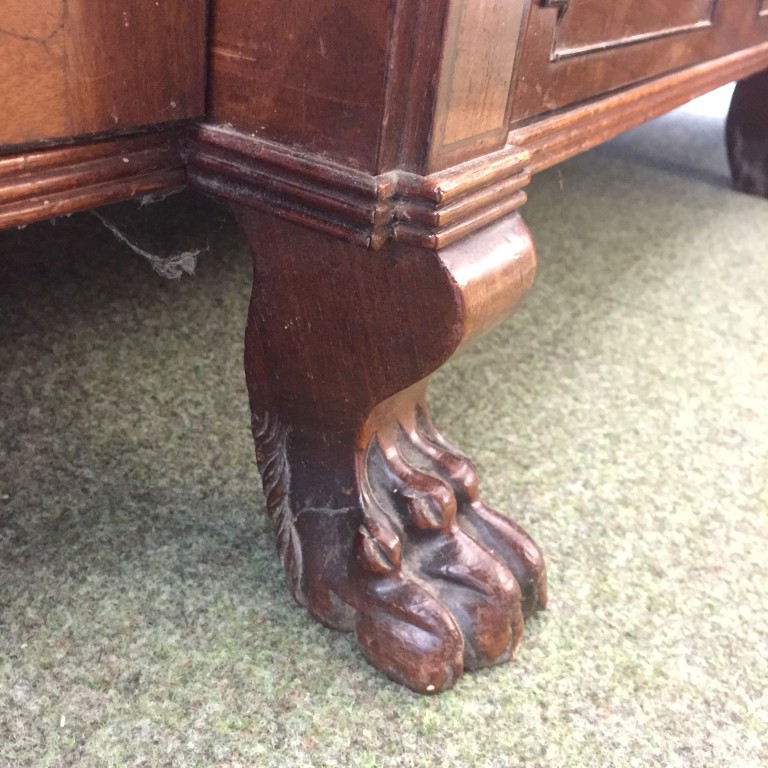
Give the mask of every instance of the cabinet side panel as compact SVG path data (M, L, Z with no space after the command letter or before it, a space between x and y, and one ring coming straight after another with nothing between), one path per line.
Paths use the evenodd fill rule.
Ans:
M60 0L40 0L35 5L23 0L5 0L0 38L0 101L3 107L3 118L0 122L0 144L20 142L49 135L65 135L71 131L66 98L66 71L64 45L64 3Z
M562 109L647 80L723 57L738 51L761 45L768 37L765 17L758 16L759 0L737 0L670 4L656 0L646 3L633 3L623 0L614 4L595 0L570 0L564 12L562 3L533 4L525 32L514 87L512 124L518 124L540 115Z
M389 51L395 4L384 0L260 0L216 0L213 10L209 95L209 117L216 122L312 152L326 154L333 159L368 171L375 171L382 122L385 109Z
M0 30L0 98L4 115L0 125L0 145L28 144L51 139L103 133L201 116L204 106L204 92L207 0L164 0L158 3L141 0L49 0L4 0Z

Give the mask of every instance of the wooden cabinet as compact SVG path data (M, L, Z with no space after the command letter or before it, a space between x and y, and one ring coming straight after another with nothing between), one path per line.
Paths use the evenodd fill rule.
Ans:
M426 395L429 377L452 355L510 314L532 284L537 262L533 241L520 213L531 175L730 81L739 80L728 125L729 156L735 181L742 190L768 195L768 0L209 0L5 0L0 27L0 228L185 185L229 201L252 249L254 284L246 335L245 364L259 468L290 590L325 625L354 632L364 655L389 676L423 694L452 687L462 672L513 658L527 617L547 602L546 571L541 553L524 530L483 504L470 460L445 439L430 418Z
M532 0L515 78L511 119L513 124L660 75L697 64L768 40L768 18L764 13L768 0L691 0L685 2L618 0Z
M204 114L204 79L206 52L206 0L33 0L4 0L0 20L0 101L4 110L0 122L0 147L110 132L177 121Z

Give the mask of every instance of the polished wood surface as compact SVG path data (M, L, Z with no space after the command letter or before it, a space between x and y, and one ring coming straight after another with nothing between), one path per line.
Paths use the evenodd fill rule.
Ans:
M518 526L485 506L479 498L475 473L466 457L444 440L430 419L426 401L427 378L469 338L488 329L512 311L531 284L536 264L528 230L516 214L440 251L390 243L372 256L361 248L239 205L234 208L253 251L254 279L246 342L245 361L257 453L270 513L276 525L280 555L294 596L318 619L332 628L355 632L364 655L391 678L425 694L451 688L463 671L509 660L520 642L524 618L546 602L545 566L537 547Z
M327 0L219 0L213 5L209 94L210 115L215 122L231 124L237 129L332 157L354 167L372 171L377 169L378 135L387 100L388 51L392 43L396 19L394 3Z
M768 43L594 100L559 115L545 117L507 134L505 148L424 176L400 170L375 175L327 160L326 156L306 152L226 127L198 128L188 156L190 183L200 190L235 201L247 201L249 205L375 250L391 239L440 248L508 214L526 201L524 189L532 174L568 158L729 81L745 77L768 64Z
M525 6L524 0L434 0L426 4L407 1L361 3L356 0L218 0L213 4L209 100L211 121L375 174L398 168L426 174L503 146L510 114L510 89Z
M568 0L566 5L560 7L568 11L559 15L551 57L557 59L614 47L624 46L710 26L714 22L716 0L689 0L685 2L671 3L666 0L647 0L639 4L636 0L613 0L608 13L605 0Z
M665 2L598 2L594 0L550 4L533 0L520 52L514 87L512 120L515 124L642 81L724 56L768 41L768 18L758 15L755 0L733 0L716 3L709 24L706 20L706 2L669 3ZM698 19L698 23L685 24L673 34L675 26L685 20ZM656 33L643 34L642 30L656 29Z
M446 22L446 38L441 63L428 167L432 171L460 161L484 149L495 149L504 139L510 117L509 97L518 45L524 16L525 0L486 0L472 2L463 0L451 4Z
M752 48L626 89L588 102L563 112L544 116L537 120L511 131L508 138L510 143L526 149L530 155L528 168L532 175L613 138L617 135L680 106L692 99L733 81L746 77L768 65L768 43Z
M768 70L757 74L738 83L734 92L728 116L726 127L728 158L735 188L745 193L768 197Z
M207 0L164 0L160 2L141 0L3 0L0 16L0 102L4 108L0 126L0 152L9 151L1 145L27 144L88 134L107 133L201 116L203 112Z

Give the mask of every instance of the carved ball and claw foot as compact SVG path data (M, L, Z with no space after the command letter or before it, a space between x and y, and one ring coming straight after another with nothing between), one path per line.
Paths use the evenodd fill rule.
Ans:
M444 439L429 419L422 385L394 398L378 409L365 429L366 445L359 450L355 478L314 459L315 469L343 477L336 492L324 486L319 494L305 484L312 479L294 475L291 468L304 461L305 439L267 417L254 417L254 434L269 507L277 528L279 549L295 598L323 623L337 630L354 631L365 657L393 679L421 693L438 692L452 686L465 669L475 669L512 659L521 640L524 619L546 603L545 567L540 551L521 528L485 505L479 498L477 477L470 461ZM341 454L355 451L355 445L339 446L334 435L321 441Z
M246 370L253 416L253 434L269 512L275 524L279 553L293 594L318 620L335 629L353 632L366 659L394 680L420 693L436 693L451 687L464 671L511 660L520 644L525 619L546 603L546 574L541 552L522 528L482 503L472 462L442 436L431 420L426 401L427 379L465 340L489 328L513 309L532 281L535 261L527 229L517 214L443 251L392 245L373 253L245 209L235 208L254 254L254 288L246 337Z

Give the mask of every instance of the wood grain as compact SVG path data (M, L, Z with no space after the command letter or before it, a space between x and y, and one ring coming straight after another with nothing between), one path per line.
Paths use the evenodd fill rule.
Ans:
M558 20L553 49L553 59L561 58L616 46L629 45L707 26L713 22L716 0L690 0L678 3L670 3L666 0L646 0L642 4L632 0L614 0L608 5L602 0L569 0L566 13L561 14Z
M400 0L361 3L356 0L220 0L214 5L209 96L211 120L240 131L376 175L396 169L428 174L503 146L508 123L509 92L525 0L430 0L429 4Z
M504 149L426 176L402 171L375 175L327 161L324 157L289 149L282 145L231 130L209 127L197 130L188 154L190 184L202 191L263 210L375 250L391 239L439 249L510 213L525 202L524 188L532 174L574 155L734 79L744 77L768 65L768 43L637 86L511 132Z
M425 176L398 171L374 175L328 162L323 158L289 150L281 145L225 129L208 127L197 130L188 152L188 175L190 184L195 188L324 232L376 251L390 240L409 242L429 247L441 248L504 216L526 202L522 190L529 180L525 167L529 155L513 147Z
M211 118L265 138L323 153L353 167L374 171L377 165L378 137L385 109L388 54L394 27L395 5L391 3L338 0L219 0L213 5L209 100Z
M203 114L206 25L206 0L165 0L155 3L141 0L35 0L4 0L0 28L0 96L5 114L0 124L0 145L30 144L52 139L120 131L145 125L171 122L199 116Z
M531 175L733 79L739 79L728 123L729 157L739 189L768 195L768 75L768 35L767 0L733 0L715 3L608 0L221 0L213 2L207 118L178 128L178 120L201 115L205 52L206 0L6 0L0 25L0 95L8 116L0 126L0 226L13 226L157 190L189 184L231 202L253 254L253 285L246 336L245 363L257 460L291 593L322 623L354 633L365 657L393 679L425 694L450 688L463 671L509 660L519 645L524 619L546 603L546 576L542 554L523 530L482 503L472 462L442 436L430 417L426 394L429 377L460 350L512 313L533 282L536 260L530 233L518 213ZM120 139L62 141L62 137L119 132ZM171 123L171 129L124 135L147 123Z
M479 2L453 0L449 10L434 121L435 138L431 147L429 170L436 170L466 158L466 145L471 144L473 151L485 146L493 147L504 136L508 122L508 99L525 5L524 0L483 0Z
M4 110L4 118L0 123L0 145L32 141L49 136L62 136L71 134L67 103L67 75L64 26L66 3L62 0L41 0L36 3L29 3L24 0L6 0L3 5L3 17L0 23L0 97Z
M673 35L645 38L636 36L644 13L648 19L642 23L664 28L668 19L676 19L685 9L695 7L690 3L631 3L633 16L625 20L623 26L613 21L613 14L604 14L602 25L588 19L577 27L584 41L605 36L600 29L607 23L613 31L611 46L588 47L580 54L552 60L559 24L579 22L578 5L569 2L565 15L556 8L532 4L519 57L513 97L512 124L519 124L546 113L556 111L631 85L689 67L695 66L768 41L768 25L756 20L754 0L732 0L717 3L713 21ZM611 2L611 8L629 5ZM573 22L566 21L573 12ZM704 4L694 6L703 10Z

